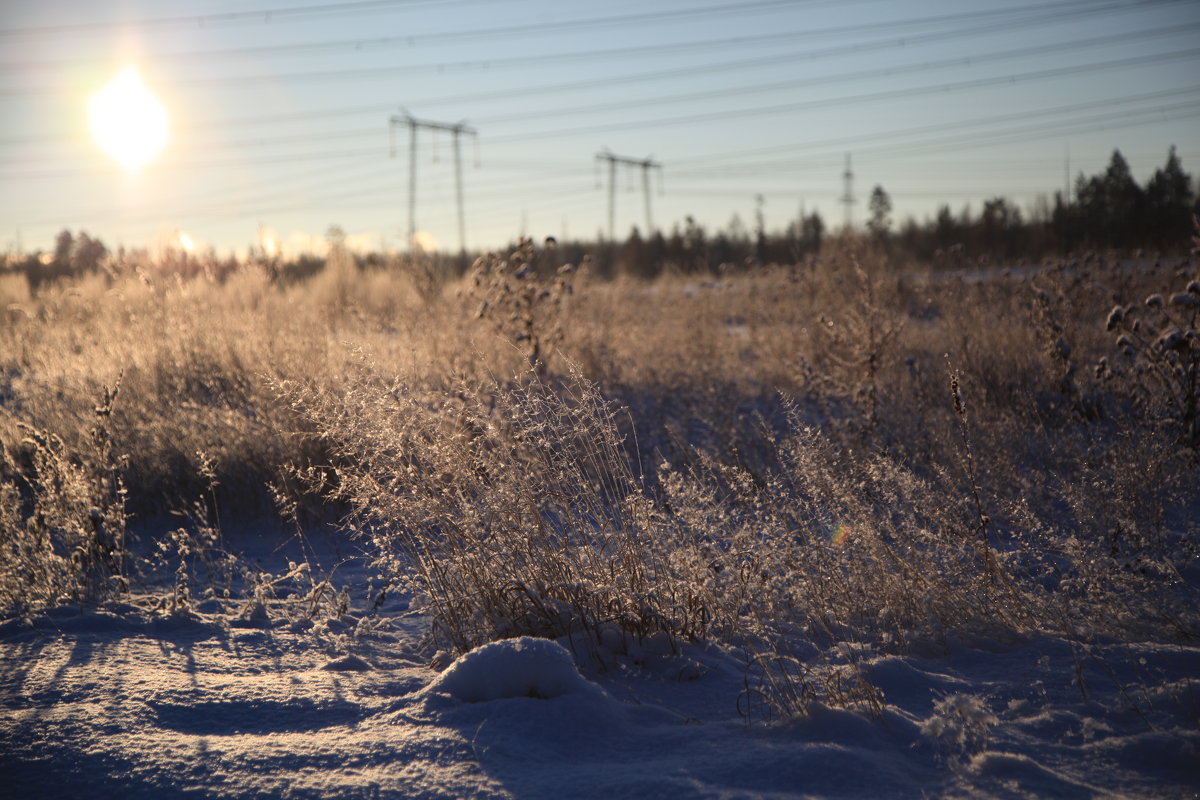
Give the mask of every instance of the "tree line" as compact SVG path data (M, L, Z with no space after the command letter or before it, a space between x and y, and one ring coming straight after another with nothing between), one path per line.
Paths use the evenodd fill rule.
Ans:
M882 204L887 194L879 187L872 193L868 231L873 238L921 259L930 259L953 248L970 257L1014 258L1069 254L1087 250L1148 251L1167 254L1187 251L1195 230L1193 219L1200 211L1195 181L1183 168L1173 145L1164 166L1156 170L1144 186L1138 184L1120 150L1114 150L1106 170L1093 176L1078 175L1070 198L1056 191L1052 202L1043 196L1025 211L1004 197L989 198L976 216L966 207L956 216L946 204L941 206L933 219L920 224L910 220L893 233L885 219L891 205Z
M986 200L976 214L966 205L956 214L944 203L932 218L919 222L911 217L895 226L891 196L879 185L870 193L865 230L832 233L818 212L802 213L781 231L767 231L759 195L752 229L736 215L724 229L708 230L690 216L669 231L645 236L635 227L624 242L553 242L557 261L579 263L587 256L601 277L623 274L649 279L665 272L709 274L752 268L771 263L790 264L819 253L832 235L873 244L896 256L941 265L960 263L962 259L1016 259L1063 255L1090 250L1147 251L1166 254L1186 252L1200 222L1200 191L1171 146L1165 164L1140 186L1119 150L1115 150L1105 170L1095 175L1079 174L1070 197L1056 191L1052 201L1044 196L1024 210L1002 195ZM8 271L23 272L33 290L48 282L104 270L112 259L106 246L97 238L64 230L58 234L53 253L10 254L4 262ZM305 255L289 264L260 255L273 279L286 283L304 280L324 269L325 258ZM467 264L457 257L430 255L445 275L461 272ZM381 268L390 260L375 254L353 257L359 269ZM181 271L197 271L204 259L177 257ZM219 264L221 274L235 266L229 258Z
M622 244L573 243L558 250L570 258L598 252L601 271L651 278L665 270L687 273L720 272L772 263L788 264L820 252L832 235L881 247L891 255L937 265L953 265L965 259L1009 260L1061 256L1092 250L1147 251L1166 254L1187 252L1196 229L1193 220L1200 212L1197 184L1184 169L1173 145L1165 162L1142 186L1136 181L1124 156L1115 149L1105 170L1095 175L1079 174L1070 197L1056 191L1052 199L1044 196L1025 209L1001 195L986 200L976 213L969 205L954 213L948 204L941 205L933 217L920 222L910 217L898 225L893 220L893 201L883 186L875 186L868 199L868 215L863 231L831 231L818 212L802 213L782 231L766 231L760 197L752 229L735 216L724 229L709 232L690 217L669 232L643 237L636 227Z

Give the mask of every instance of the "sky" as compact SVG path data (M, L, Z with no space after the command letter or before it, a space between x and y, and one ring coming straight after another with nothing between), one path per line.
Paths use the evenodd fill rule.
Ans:
M1014 0L1007 2L932 0L611 0L603 4L545 0L255 0L247 2L0 0L0 246L7 250L51 249L58 230L84 231L112 246L213 248L221 255L254 247L321 251L330 225L340 226L356 250L404 250L412 226L425 248L460 249L455 163L461 166L465 245L472 250L499 248L520 234L591 239L608 233L610 179L615 177L613 228L619 238L647 226L647 182L651 227L668 232L690 216L709 229L726 228L735 215L750 228L759 203L768 230L781 230L802 212L819 212L831 229L864 222L869 192L878 184L892 197L896 219L931 217L943 202L956 210L1001 195L1027 208L1080 175L1100 172L1119 148L1141 182L1163 165L1173 144L1188 172L1200 172L1200 0ZM89 102L129 66L165 114L166 139L157 155L132 171L103 149L89 124ZM139 151L155 121L118 122L113 137ZM417 126L415 160L406 118L464 130ZM844 204L848 156L854 204ZM415 165L415 205L410 206L410 179ZM603 153L623 158L612 171Z

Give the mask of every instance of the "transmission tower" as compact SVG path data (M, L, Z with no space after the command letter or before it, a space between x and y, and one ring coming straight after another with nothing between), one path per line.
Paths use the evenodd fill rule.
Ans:
M607 162L609 167L609 190L608 221L609 241L615 241L615 207L616 185L616 168L618 164L642 168L644 200L645 198L646 232L647 239L653 231L651 207L650 174L650 169L659 169L660 189L662 164L649 158L643 159L637 159L614 155L606 150L596 155L597 162Z
M1066 148L1064 168L1064 184L1063 201L1065 205L1070 206L1072 199L1071 193L1070 166L1070 147L1068 143Z
M451 133L455 164L455 176L460 252L465 255L465 230L461 159L460 138L463 134L477 136L477 132L462 122L456 123L444 123L419 120L406 112L402 115L392 115L389 122L389 137L393 137L395 126L404 125L408 126L410 137L409 157L410 163L409 177L408 226L408 244L410 252L414 252L416 248L416 155L418 130L422 128L435 131L447 131ZM394 138L390 150L390 155L395 156Z
M845 206L844 221L844 227L849 230L852 224L852 210L853 206L856 202L853 192L853 173L851 165L851 155L846 153L845 168L843 174L844 191L840 201Z

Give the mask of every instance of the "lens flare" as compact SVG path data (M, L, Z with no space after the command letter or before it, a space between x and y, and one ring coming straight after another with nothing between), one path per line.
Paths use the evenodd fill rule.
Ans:
M121 70L111 82L91 96L88 105L89 125L93 136L100 148L113 157L129 172L137 171L155 158L165 145L167 140L168 122L166 110L158 100L146 87L136 69L129 65Z
M259 231L259 244L264 255L269 258L273 258L281 254L282 248L282 242L276 232L271 229L260 226Z

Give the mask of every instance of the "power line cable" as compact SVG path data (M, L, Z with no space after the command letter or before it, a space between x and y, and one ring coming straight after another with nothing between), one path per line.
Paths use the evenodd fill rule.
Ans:
M1132 115L1127 111L1118 111L1067 122L1026 126L999 131L990 136L962 135L895 147L885 146L855 150L870 155L904 156L930 152L945 152L951 147L967 150L998 143L1036 139L1068 132L1093 129L1097 122L1109 122L1105 130L1126 129L1159 122L1165 119L1180 120L1200 117L1200 109L1179 109L1171 104ZM133 220L122 220L130 224L157 220L167 216L182 218L187 225L198 219L229 219L287 211L304 210L346 198L357 198L366 204L349 208L378 208L378 202L366 202L378 197L392 197L395 190L391 185L370 189L359 186L307 199L304 203L230 208L226 203L219 209L182 211L165 215L161 212ZM481 190L472 193L472 205L477 207L478 200L494 197L511 207L517 201L529 206L525 193L532 193L535 198L548 196L561 197L576 194L590 194L582 174L563 178L571 184L558 191L547 190L546 180L518 183L508 179L490 183L478 183ZM762 185L762 178L744 173L734 177L756 181L744 191L784 196L794 195L794 189L774 193ZM841 152L831 152L823 159L806 159L805 167L840 164ZM109 208L103 212L75 214L91 221L114 217ZM730 186L728 177L723 189L710 191L725 197L738 190ZM684 192L688 196L703 194L709 190L693 184ZM1148 119L1143 115L1150 112L1162 114L1161 119ZM484 216L473 210L472 217L478 221ZM968 196L946 190L946 196ZM327 211L335 213L348 207L338 207ZM688 176L685 172L679 179L688 183ZM493 192L486 191L487 186L495 187ZM51 221L33 224L56 224Z
M1196 57L1200 54L1200 47L1122 59L1073 65L948 83L879 91L862 94L809 100L797 102L640 120L634 120L496 137L486 140L491 144L592 134L620 130L677 125L742 117L778 114L810 109L854 104L1012 84L1082 73L1097 72ZM361 148L350 150L271 155L256 158L254 163L284 163L342 158L379 152L382 148ZM15 179L43 178L80 172L69 169L8 173L7 177ZM229 159L159 167L174 169L231 165L243 163L244 157Z
M976 134L962 135L897 146L881 146L861 151L873 155L909 155L927 152L944 152L949 145L969 150L979 146L989 146L997 143L1035 139L1063 133L1094 129L1097 123L1119 123L1105 125L1105 130L1127 129L1157 122L1162 118L1183 120L1200 116L1200 109L1182 108L1172 105L1163 105L1153 108L1143 109L1133 115L1128 111L1112 111L1080 119L1057 123L1020 126L996 132L987 136ZM547 184L543 181L522 184L507 179L493 183L475 181L474 185L484 189L491 184L496 191L473 193L473 199L490 195L512 199L528 185L539 191ZM827 160L829 164L840 163L843 154L831 152ZM1159 119L1148 119L1145 115L1150 113L1164 115ZM390 188L381 187L380 192L395 191ZM576 191L583 184L576 184ZM574 182L577 178L567 178Z
M250 206L228 203L217 203L206 207L164 211L160 203L154 203L156 211L131 217L125 212L108 207L70 214L61 214L54 220L47 219L35 221L32 225L55 225L64 216L93 221L118 219L127 224L137 224L153 222L166 218L177 218L184 225L198 219L233 219L257 216L281 211L312 210L318 206L350 198L362 200L369 208L380 208L379 198L395 198L396 188L394 184L366 189L360 186L345 188L308 198L301 202L293 200L284 205L278 205L279 195L275 194L266 199L267 203ZM542 192L547 184L543 181L519 183L507 180L491 184L493 191L472 192L472 199L493 197L502 198L524 190ZM574 192L582 191L591 176L591 169L579 171L586 174L569 178L573 185L570 190ZM450 200L450 195L431 194L434 200Z
M1149 29L1052 44L983 53L937 61L879 68L819 77L768 83L758 83L697 92L545 110L540 112L527 111L483 119L477 123L485 125L567 115L578 115L649 106L659 107L673 102L691 102L727 96L744 96L752 93L810 86L821 86L885 76L899 75L993 62L1051 53L1056 54L1119 42L1127 42L1187 33L1200 27L1198 23ZM277 147L286 144L313 141L344 141L378 136L378 129L372 128L265 137L219 142L219 148ZM195 147L192 152L202 152L210 147ZM27 165L32 159L27 156L21 160Z
M56 36L75 33L87 33L126 28L146 28L169 27L205 28L228 23L266 23L307 16L334 16L426 6L468 3L491 2L495 0L356 0L358 1L301 6L280 7L249 11L226 12L213 14L173 16L134 19L61 24L0 29L0 38Z
M925 137L929 134L960 128L987 127L1010 121L1065 114L1097 108L1113 109L1133 104L1200 93L1200 84L1182 88L1106 98L1064 106L1056 106L1033 110L1023 109L1019 111L973 118L952 123L938 123L882 132L874 132L850 136L843 136L800 144L794 143L780 146L717 152L672 159L672 174L685 175L689 173L686 165L694 163L709 165L716 161L777 153L793 153L827 147L844 149L848 146L855 147L879 139L890 140L915 136ZM758 162L736 163L725 166L729 169L744 169Z
M578 28L604 27L634 24L642 25L663 20L748 13L786 6L797 6L797 0L752 0L752 1L670 11L657 11L551 22L523 24L457 31L435 32L396 38L401 41L412 40L443 41L484 37L506 38L533 33L556 32ZM205 27L217 22L254 21L270 22L274 19L315 13L317 9L323 9L324 13L364 10L399 5L398 0L367 0L366 2L337 4L332 6L293 7L256 12L250 11L188 17L167 17L136 20L34 27L21 29L0 29L0 37L73 33L116 28L170 26ZM420 0L408 0L404 5L423 4ZM479 2L479 0L458 0L458 2Z
M489 70L550 62L619 58L624 59L637 54L661 55L676 47L669 43L602 50L529 54L493 59L363 68L312 70L306 72L246 74L182 78L172 81L174 88L233 84L244 87L264 82L364 79L390 77L398 74L443 73L458 70ZM994 23L974 29L971 33L991 32L1059 20L1078 21L1080 16L1132 10L1128 4L1118 3L1080 8L1074 2L1067 8L1028 18ZM870 42L834 46L815 51L803 51L788 58L813 59L853 53L889 45L889 43ZM962 35L953 31L903 37L891 41L889 46L907 46ZM0 90L0 97L50 94L57 90L53 84ZM684 43L677 46L691 48L705 44L711 47L732 46L758 37L734 37L703 43ZM817 31L801 30L784 34L769 34L768 38L802 38ZM743 64L774 64L782 59L773 55L742 61ZM895 23L866 23L852 27L862 30L897 27ZM700 66L669 70L673 74L692 75L698 70L713 71ZM1143 4L1174 4L1186 0L1143 0ZM587 83L610 85L614 80L607 78Z
M888 149L879 148L864 150L869 153L878 151L893 156L938 152L947 146L970 147L984 146L1028 140L1030 136L1037 138L1078 133L1093 133L1099 130L1109 131L1133 128L1165 122L1192 119L1200 116L1200 107L1180 108L1174 105L1165 105L1155 108L1143 109L1132 118L1128 111L1116 112L1042 127L1030 126L997 132L990 135L973 135L969 137L948 137L944 139L915 143ZM1104 123L1102 128L1097 128L1097 123ZM1158 115L1150 119L1149 114Z
M419 45L428 38L474 38L486 36L508 40L515 28L498 29L493 26L488 28L444 32L436 34L408 34L396 36L331 40L272 45L245 46L192 51L167 50L143 54L147 60L166 61L254 56L288 55L324 50L352 49L357 53L366 49L399 46L409 48ZM1030 12L1056 11L1055 17L1063 13L1076 13L1096 4L1082 0L1070 0L1051 4L1036 4L1010 8L928 16L885 23L876 22L748 36L733 37L724 41L743 44L762 43L774 40L794 41L799 38L821 38L872 31L882 28L912 27L973 19L1014 16ZM0 64L0 70L58 69L96 64L96 58L76 58L47 61L23 61ZM663 52L699 46L704 43L660 43L646 47L624 48L623 53L656 49ZM533 23L515 27L522 33L539 33L545 28L545 24ZM1108 4L1104 9L1134 10L1126 3ZM1183 0L1160 0L1160 2L1179 2Z
M643 106L660 106L671 103L703 100L812 86L823 86L874 78L979 65L994 62L1047 54L1060 54L1073 50L1090 48L1109 44L1187 34L1200 28L1200 22L1133 32L1125 32L1070 42L1062 42L1014 49L897 66L888 66L830 76L745 85L688 93L676 93L654 97L560 108L545 112L513 112L509 114L480 118L476 124L489 125L540 117L604 112Z
M950 148L968 149L1020 141L1027 141L1073 133L1089 133L1133 128L1169 121L1185 120L1200 116L1200 108L1182 108L1174 105L1164 105L1157 107L1142 109L1136 114L1123 111L1095 115L1081 119L1013 128L988 134L962 134L891 146L855 147L855 154L892 157L945 152ZM827 154L805 157L803 165L806 169L836 165L842 156L832 148ZM795 161L761 164L766 177L778 177L785 180L795 180L792 176L780 175L781 168L788 166L799 166ZM741 167L735 175L719 176L726 180L745 178L762 180L764 175L755 176L748 167ZM680 171L677 181L684 182L694 177L711 178L715 176L694 172ZM1100 123L1106 123L1100 128L1096 127Z
M330 193L330 182L327 178L288 188L274 184L268 190L250 198L235 198L225 194L203 198L155 198L144 205L157 209L150 219L162 217L164 205L183 200L189 203L189 209L177 211L172 215L181 217L212 212L234 216L260 212L263 203L276 203L282 191L290 196L305 193L307 189L324 188L326 192L306 198L302 207L311 207L322 202L350 197L376 198L394 198L396 193L396 176L403 172L398 168L379 177L379 162L372 160L373 175L378 176L378 182L359 183L353 181L354 174L348 173L340 183L353 182L350 188L342 188ZM547 178L530 181L517 181L508 176L491 180L472 181L472 201L477 197L498 196L527 188L534 189L546 186ZM548 170L543 173L551 180L567 180L577 184L591 180L592 172L590 168ZM92 218L118 218L129 209L116 210L109 206L99 211L92 210L74 215ZM333 168L341 171L343 165L337 164ZM529 171L522 171L522 176L529 177Z
M874 92L864 94L702 113L565 128L491 138L486 141L492 144L582 135L713 121L742 117L770 115L812 109L886 100L1020 83L1035 80L1111 70L1200 57L1200 48L1190 48L1123 59L1098 62L948 83Z

